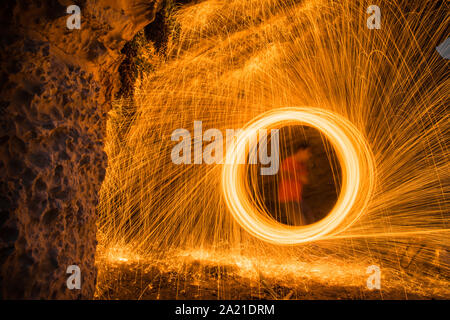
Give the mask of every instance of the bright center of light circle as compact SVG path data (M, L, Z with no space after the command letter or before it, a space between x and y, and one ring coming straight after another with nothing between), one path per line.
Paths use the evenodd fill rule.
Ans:
M304 107L291 107L272 110L265 113L248 123L237 137L235 146L227 151L225 163L222 172L222 189L226 203L236 221L248 232L259 239L276 244L296 244L330 237L346 229L363 214L371 196L375 178L373 156L364 137L356 127L345 118L335 113L323 109ZM246 151L247 143L256 130L283 126L297 124L314 127L326 136L336 151L342 170L342 185L340 194L334 207L326 217L312 224L303 226L290 226L278 222L261 209L255 207L248 195L246 180L246 165L239 164L239 160Z

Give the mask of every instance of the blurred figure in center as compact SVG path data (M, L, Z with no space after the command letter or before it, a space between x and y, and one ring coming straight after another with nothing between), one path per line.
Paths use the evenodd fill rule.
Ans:
M298 226L310 224L314 222L314 220L309 209L302 199L304 185L309 184L308 171L308 163L312 155L310 146L306 143L301 143L296 146L293 155L289 156L282 161L280 166L278 192L278 198L280 213L280 222L285 224Z

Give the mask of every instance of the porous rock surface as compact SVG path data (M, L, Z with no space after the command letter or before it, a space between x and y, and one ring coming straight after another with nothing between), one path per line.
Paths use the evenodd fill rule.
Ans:
M120 50L139 30L152 21L161 4L160 0L83 0L74 2L61 0L25 0L11 1L3 1L1 11L0 120L0 298L51 299L63 299L92 298L95 288L96 272L94 262L96 243L96 207L99 188L105 174L106 162L103 146L107 116L111 100L120 85L117 70L122 60ZM66 26L68 5L77 4L81 9L81 29L69 30ZM68 290L66 268L70 265L79 265L81 272L81 290Z

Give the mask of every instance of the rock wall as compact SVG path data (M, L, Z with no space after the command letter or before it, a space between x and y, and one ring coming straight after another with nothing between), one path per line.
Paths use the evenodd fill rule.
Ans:
M96 240L96 214L97 194L105 174L106 160L103 150L105 128L110 102L120 83L117 70L122 60L121 49L138 31L153 20L162 0L84 0L79 1L49 0L11 1L2 2L0 43L1 49L0 86L0 298L61 299L91 298L94 294L96 274L94 263ZM81 29L69 30L66 26L68 5L77 4L81 9ZM81 290L69 290L66 285L68 265L78 265L81 270Z

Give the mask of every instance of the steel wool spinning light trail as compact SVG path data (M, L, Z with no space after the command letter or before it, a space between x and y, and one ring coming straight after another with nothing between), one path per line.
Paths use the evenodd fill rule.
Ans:
M253 235L263 240L280 244L292 244L305 242L320 238L324 238L333 231L342 230L351 225L364 211L372 192L375 174L371 152L364 139L355 127L345 119L327 111L318 109L305 108L288 108L269 111L250 123L237 139L235 147L226 154L227 160L222 173L222 187L227 204L236 219L243 228ZM246 174L245 167L239 164L239 160L246 149L246 145L254 131L276 125L286 125L295 124L296 122L317 128L327 136L337 150L339 160L343 167L343 184L340 198L328 216L312 225L302 226L290 226L279 223L273 219L269 218L269 214L261 214L247 198L249 193L246 189Z

